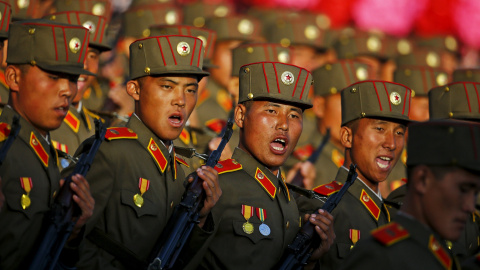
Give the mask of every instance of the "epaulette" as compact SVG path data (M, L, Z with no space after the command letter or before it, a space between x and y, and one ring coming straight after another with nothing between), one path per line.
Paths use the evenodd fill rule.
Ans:
M129 128L125 127L116 127L114 128L108 128L106 133L105 135L105 139L109 141L111 140L118 139L137 139L138 137L138 135Z
M179 138L184 144L188 146L190 143L190 133L184 128L181 133L180 132Z
M229 112L232 108L233 107L232 100L228 92L224 90L221 90L217 92L217 103L226 111L224 112Z
M84 111L93 118L99 120L103 122L101 123L105 123L105 120L100 116L87 109Z
M325 196L329 196L337 192L342 188L343 184L337 181L332 181L332 182L322 185L319 186L313 189L313 191L321 195Z
M219 174L236 171L242 169L242 165L240 163L233 159L226 159L228 160L224 160L217 163L214 168L218 173Z
M210 93L208 89L204 89L201 93L199 97L198 98L197 103L196 105L198 106L204 102L210 95Z
M394 244L409 237L409 232L402 227L402 226L395 222L390 223L380 227L372 232L372 237L378 241L379 242L386 246L389 246Z
M11 127L6 123L2 122L1 124L0 122L0 142L1 142L7 139L10 133Z
M187 167L190 167L185 160L177 156L175 156L176 161L181 164L182 164Z
M68 146L65 144L63 144L57 141L53 140L52 139L52 144L55 149L63 152L68 154Z
M206 127L211 130L218 134L219 133L221 132L224 126L226 126L227 123L228 122L222 119L210 119L212 120L208 120L205 124Z
M304 161L308 159L312 154L314 152L314 148L311 144L307 144L307 145L299 147L298 147L294 150L293 155L295 157L301 161Z

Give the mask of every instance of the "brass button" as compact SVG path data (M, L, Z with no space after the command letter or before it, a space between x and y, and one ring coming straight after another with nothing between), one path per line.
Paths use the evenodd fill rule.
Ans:
M148 76L150 73L150 68L148 67L146 67L144 71Z
M286 227L288 230L290 223L289 225L289 221L287 221L286 223Z
M173 200L170 205L171 208L173 208Z

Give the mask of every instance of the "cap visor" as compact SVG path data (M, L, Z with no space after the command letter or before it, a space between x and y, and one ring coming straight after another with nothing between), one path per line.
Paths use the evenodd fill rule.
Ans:
M37 63L37 66L46 71L76 75L84 75L97 76L97 75L77 66L73 66L53 65L49 65Z

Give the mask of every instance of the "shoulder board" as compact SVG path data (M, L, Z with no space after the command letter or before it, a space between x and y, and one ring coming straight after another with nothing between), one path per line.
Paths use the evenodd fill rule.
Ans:
M313 191L321 195L325 196L329 196L337 192L342 188L343 184L337 181L332 181L332 182L322 185L319 186L313 189Z
M217 163L214 168L218 173L219 174L236 171L242 169L242 165L240 163L233 159L226 159L228 160L224 160Z
M63 144L57 141L53 140L52 139L52 144L56 150L62 151L63 152L67 154L68 154L68 146L65 144Z
M138 138L137 134L130 129L125 127L117 127L113 128L108 128L105 137L105 139L111 141L109 140L120 139L136 139Z
M299 147L296 148L293 153L294 157L295 157L300 160L303 161L307 160L312 154L314 151L314 147L310 144L309 144Z
M105 124L105 120L98 115L87 109L84 111L89 115L95 119L101 120L103 124L104 122Z
M177 156L175 156L176 161L181 164L182 164L187 167L190 167L185 160Z
M229 112L232 108L233 107L232 100L230 96L226 90L221 90L217 92L217 103L226 111L224 112Z
M395 222L391 222L391 223L385 225L373 231L372 232L372 237L384 245L387 246L393 245L393 244L405 239L409 237L409 232L402 227L402 226Z
M201 93L199 97L198 96L197 105L198 106L204 102L210 95L210 93L208 89L204 89Z
M2 123L4 122L0 123L0 142L1 142L7 139L10 133L11 127L6 123Z
M220 133L222 130L224 126L226 126L227 123L228 122L222 119L210 119L212 120L208 120L205 124L206 127L211 130L215 132L216 133Z

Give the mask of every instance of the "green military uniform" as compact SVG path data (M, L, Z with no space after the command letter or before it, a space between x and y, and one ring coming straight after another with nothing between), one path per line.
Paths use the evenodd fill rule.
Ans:
M147 261L175 206L180 202L184 189L185 176L182 167L187 165L183 160L176 156L174 150L166 148L160 138L149 129L137 116L133 115L125 127L108 129L106 140L101 146L87 176L90 182L91 191L96 203L93 215L87 224L87 240L78 265L82 269L130 269L135 262L114 251L120 249L127 250L142 261ZM165 36L158 38L150 38L138 40L130 45L130 78L135 79L148 75L178 74L180 76L195 75L200 78L208 74L202 70L203 48L193 44L200 44L200 39L187 36ZM170 43L175 49L170 50ZM163 47L163 54L159 53Z
M82 100L82 105L86 107L87 109L99 112L103 109L106 101L108 97L109 85L106 80L96 78L92 83L90 87L85 90Z
M473 256L466 260L462 262L461 266L462 270L476 270L480 269L480 256L479 254L475 254L477 255Z
M341 269L369 269L373 268L384 269L459 269L454 256L459 254L454 244L451 251L446 241L430 228L425 221L421 221L401 211L394 218L395 222L373 231L371 237L365 237L352 251L351 255ZM454 166L477 173L480 169L480 164L476 156L479 148L478 143L479 125L461 121L433 121L429 122L409 125L409 138L407 166L425 165L438 166ZM458 242L468 241L468 232L462 235ZM467 232L471 225L467 224ZM478 245L478 241L472 245ZM473 252L470 256L477 253Z
M219 173L219 182L222 189L222 196L212 210L212 215L215 221L219 221L216 231L206 243L202 253L196 255L194 262L202 259L198 269L273 269L280 259L285 249L295 237L300 225L300 217L297 205L294 199L291 195L279 170L276 176L263 164L259 163L252 155L237 147L231 159L221 162L214 167ZM308 93L300 90L311 85L312 75L304 69L291 65L269 62L261 62L244 66L240 69L240 86L239 103L251 100L268 100L281 103L291 104L300 108L307 108L311 106L306 100Z
M20 132L9 150L0 170L0 176L2 180L2 189L5 196L5 203L0 214L0 239L2 244L0 248L0 269L25 269L30 264L40 240L44 232L42 226L47 218L45 214L49 211L54 199L54 195L59 189L60 174L57 166L58 158L49 135L45 138L25 119L19 115L8 105L0 116L3 138L7 137L6 125L12 125L14 116L20 117ZM79 53L85 54L88 43L88 33L85 28L62 24L54 23L44 20L32 20L10 25L9 48L7 54L7 64L34 64L48 72L62 72L75 75L89 73L83 69L82 58L78 58ZM86 46L77 50L70 50L68 43Z

